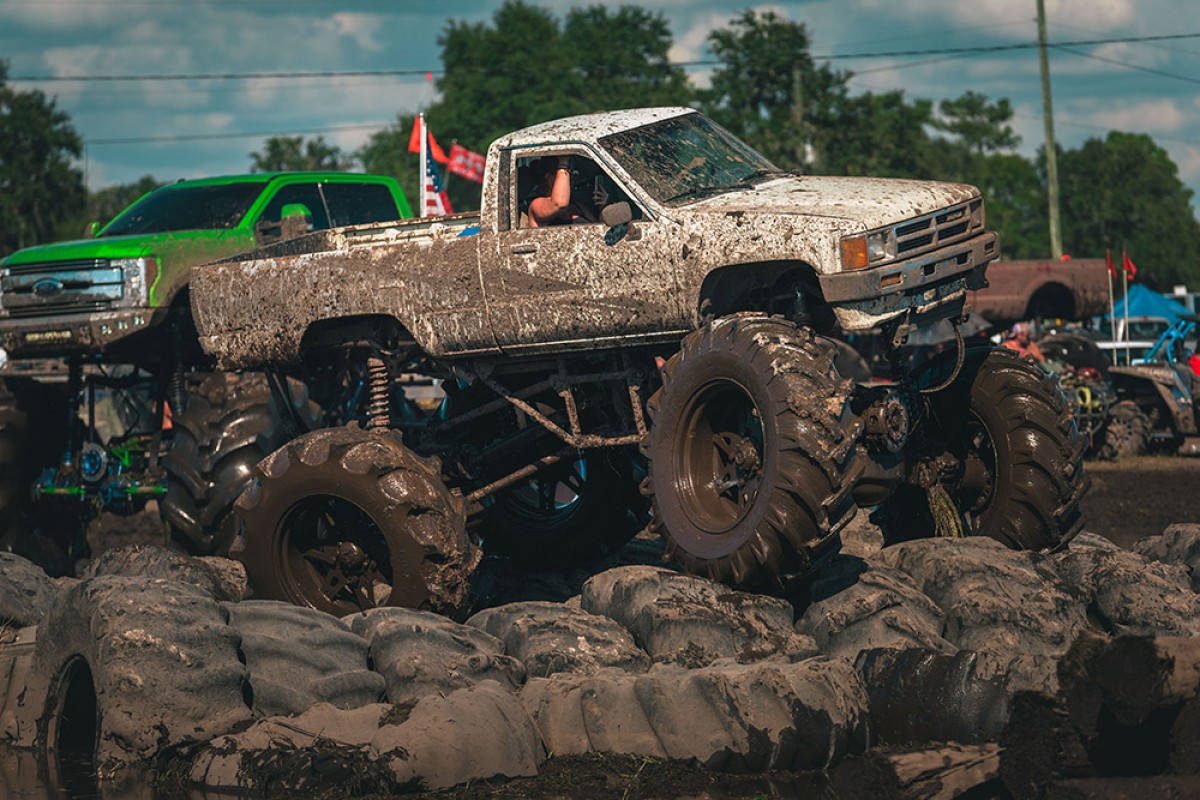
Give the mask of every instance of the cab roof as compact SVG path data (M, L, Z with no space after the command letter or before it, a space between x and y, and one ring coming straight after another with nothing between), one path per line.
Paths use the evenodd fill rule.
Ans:
M591 141L620 131L634 129L655 122L697 112L693 108L681 107L658 107L599 112L554 120L525 128L499 138L493 143L493 147L508 148L569 141Z

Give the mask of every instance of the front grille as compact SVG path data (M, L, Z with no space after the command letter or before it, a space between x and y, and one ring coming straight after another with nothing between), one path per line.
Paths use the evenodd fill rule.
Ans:
M902 224L895 227L897 257L907 257L963 240L982 231L985 226L981 209L983 201L978 198Z
M124 296L124 277L119 267L112 267L108 259L81 259L76 260L15 265L5 268L0 274L0 302L11 317L32 317L62 313L81 313L107 310Z

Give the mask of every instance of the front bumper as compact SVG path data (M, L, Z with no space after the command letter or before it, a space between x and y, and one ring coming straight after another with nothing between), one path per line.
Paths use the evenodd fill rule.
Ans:
M12 357L48 356L102 351L115 342L151 327L155 320L155 314L165 310L140 308L80 314L67 314L39 317L0 319L0 346Z

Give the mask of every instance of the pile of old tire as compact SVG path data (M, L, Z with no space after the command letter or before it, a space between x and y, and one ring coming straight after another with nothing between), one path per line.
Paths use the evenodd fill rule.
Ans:
M86 748L109 765L172 762L199 786L274 796L381 794L448 787L497 776L534 776L550 756L616 752L728 771L824 770L835 797L1068 796L1080 780L1178 781L1193 768L1200 673L1183 667L1200 640L1200 603L1189 567L1200 560L1200 526L1179 525L1129 551L1086 533L1055 554L1013 551L986 537L912 541L884 549L861 548L831 566L838 579L815 583L791 601L735 591L717 582L650 565L620 566L592 576L568 602L523 601L482 609L462 624L425 611L383 607L341 619L280 603L238 600L246 585L236 562L187 557L154 548L115 551L98 559L80 580L51 581L18 557L0 556L0 610L15 624L56 631L39 637L26 626L0 652L0 675L8 674L0 738L45 751ZM1145 762L1105 757L1129 743L1131 732L1171 743L1168 756ZM1151 678L1111 679L1146 672L1171 678L1158 689ZM1031 724L1047 747L1021 750L1015 743L1035 740Z

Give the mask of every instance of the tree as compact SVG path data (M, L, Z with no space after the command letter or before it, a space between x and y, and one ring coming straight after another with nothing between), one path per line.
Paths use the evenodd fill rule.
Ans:
M755 147L781 167L799 169L807 162L807 146L831 138L814 129L824 128L844 98L849 74L832 71L828 66L816 67L809 53L810 40L806 26L783 19L772 11L758 12L746 10L725 29L714 30L709 37L710 48L723 65L713 72L711 89L700 93L700 109ZM817 166L822 173L832 171L817 147Z
M1011 151L1020 144L1020 138L1007 123L1012 119L1013 113L1009 100L1003 97L995 103L989 103L986 95L972 91L968 91L956 99L942 101L938 107L942 118L932 120L933 126L939 130L956 135L960 143L968 150L977 155L1002 151Z
M1001 251L1003 259L1023 259L1044 258L1048 257L1049 233L1044 183L1035 163L1017 154L993 154L973 159L973 174L964 177L966 181L979 187L985 200L986 224L1000 233Z
M416 209L419 190L419 155L408 153L408 146L415 116L402 114L397 117L396 124L373 133L365 144L355 152L355 156L361 164L364 171L373 174L390 175L399 181L412 207Z
M1102 255L1107 247L1118 253L1123 246L1139 268L1139 278L1152 287L1163 291L1178 283L1200 286L1200 265L1195 258L1200 249L1200 228L1190 204L1193 193L1180 181L1177 168L1170 156L1147 135L1112 131L1104 139L1090 138L1077 150L1064 151L1058 159L1063 215L1064 249L1076 255Z
M906 101L901 90L881 94L867 93L852 97L844 97L830 112L818 134L818 146L822 154L820 163L823 173L885 177L932 178L940 166L936 148L926 130L933 109L929 100Z
M319 136L306 141L301 135L293 137L272 137L265 140L262 152L252 152L250 156L252 160L251 172L308 171L340 171L350 169L353 165L353 158L344 154L337 146L326 143L323 137Z
M70 123L70 118L40 91L17 91L7 86L8 63L0 60L0 256L21 248L51 240L61 222L82 210L86 195L82 173L72 162L82 154L82 140Z

